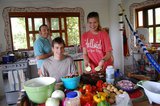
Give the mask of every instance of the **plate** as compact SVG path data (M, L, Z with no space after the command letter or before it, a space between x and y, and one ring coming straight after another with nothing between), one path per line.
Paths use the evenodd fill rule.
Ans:
M121 89L127 92L132 92L138 89L139 87L135 84L139 81L138 80L131 78L130 78L124 77L126 78L121 78L115 82L117 88Z

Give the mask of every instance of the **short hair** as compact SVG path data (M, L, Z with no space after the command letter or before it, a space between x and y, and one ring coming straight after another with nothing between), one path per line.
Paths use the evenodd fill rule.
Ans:
M54 47L54 44L57 44L55 43L59 44L63 44L65 48L65 43L63 39L61 38L63 37L57 37L53 39L52 42L52 47Z
M99 16L98 12L90 12L87 17L87 19L92 18L97 18L99 21Z
M39 27L39 31L41 31L41 28L44 26L49 27L45 24L43 24Z

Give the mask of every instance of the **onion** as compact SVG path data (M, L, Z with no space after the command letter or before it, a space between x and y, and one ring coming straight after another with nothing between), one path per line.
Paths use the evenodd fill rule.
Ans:
M52 94L51 96L52 98L56 98L62 100L65 98L65 95L63 91L59 90L55 90Z
M46 102L45 101L45 106L59 106L60 102L59 99L55 98L48 98Z

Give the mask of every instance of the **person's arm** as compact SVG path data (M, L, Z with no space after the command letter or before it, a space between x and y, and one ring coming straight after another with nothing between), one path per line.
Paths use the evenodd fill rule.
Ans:
M49 52L51 53L44 54L37 56L36 55L36 59L39 59L37 60L41 59L45 59L53 55L53 52Z
M83 55L85 67L90 66L89 59L87 52L87 50L84 46L83 48Z
M104 63L109 60L112 56L112 52L110 51L108 52L106 52L105 56L101 59L98 65L101 67L103 67Z

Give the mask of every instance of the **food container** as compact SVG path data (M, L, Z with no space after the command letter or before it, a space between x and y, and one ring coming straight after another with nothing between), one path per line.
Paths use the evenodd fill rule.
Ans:
M115 81L116 87L130 93L131 92L132 92L138 89L140 87L136 86L136 82L137 84L138 80L131 78L125 77L121 77Z
M68 89L76 89L78 86L80 82L80 76L76 76L78 77L66 78L62 77L61 79L65 88Z
M24 89L26 92L29 99L33 102L38 104L45 103L45 102L47 99L48 98L49 98L54 90L56 79L52 77L39 77L37 78L36 78L29 80L24 83Z
M15 62L15 55L13 54L9 54L9 62Z
M2 55L2 60L3 64L5 64L9 63L9 56L8 55L4 55L3 57Z
M147 81L141 80L143 81L140 81L136 84L139 86L143 88L145 92L145 93L147 96L150 103L151 105L152 103L153 102L159 104L160 104L160 83L159 82Z

